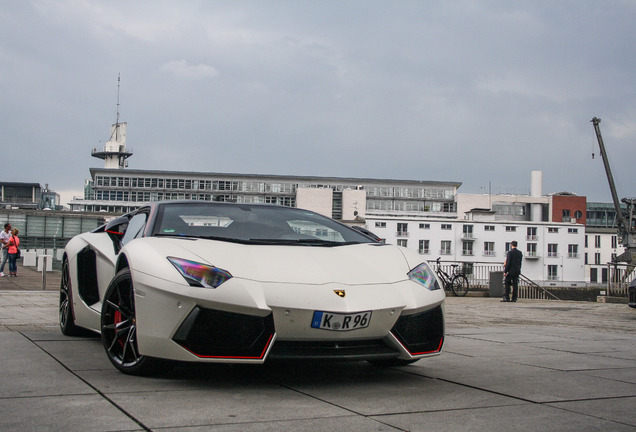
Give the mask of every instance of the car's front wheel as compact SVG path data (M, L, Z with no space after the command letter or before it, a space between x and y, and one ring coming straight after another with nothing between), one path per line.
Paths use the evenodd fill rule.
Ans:
M119 370L125 373L135 375L147 375L155 370L156 363L155 359L149 358L139 353L137 339L137 328L133 285L130 270L126 268L118 272L111 282L107 290L102 304L101 323L101 331L102 341L107 355L112 364Z

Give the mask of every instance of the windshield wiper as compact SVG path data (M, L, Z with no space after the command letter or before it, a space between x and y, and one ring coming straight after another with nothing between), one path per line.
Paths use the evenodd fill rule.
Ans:
M348 245L357 244L360 242L340 242L321 239L316 238L294 239L278 239L274 238L270 239L264 238L251 238L250 241L256 243L268 244L287 245L298 245L321 246L341 246Z

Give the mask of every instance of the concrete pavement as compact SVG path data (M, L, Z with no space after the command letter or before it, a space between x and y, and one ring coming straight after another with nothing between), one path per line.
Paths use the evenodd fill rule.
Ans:
M573 431L636 431L636 310L617 304L524 300L514 303L500 303L498 299L471 297L446 299L447 335L443 354L406 367L383 369L364 363L286 363L261 366L183 365L154 378L130 377L116 371L107 360L98 337L70 338L60 334L57 323L59 273L47 274L47 290L35 287L38 274L19 269L19 278L0 280L0 431L143 431L444 431L523 431L546 430Z

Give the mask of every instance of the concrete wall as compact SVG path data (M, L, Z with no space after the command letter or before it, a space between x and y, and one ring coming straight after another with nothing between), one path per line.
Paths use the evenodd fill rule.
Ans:
M296 207L313 211L328 217L332 217L333 208L332 208L333 192L331 188L298 188L296 192Z

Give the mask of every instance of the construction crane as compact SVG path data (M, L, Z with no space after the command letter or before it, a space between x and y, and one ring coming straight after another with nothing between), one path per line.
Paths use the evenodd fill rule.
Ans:
M594 126L600 150L609 184L616 213L618 229L617 234L619 242L625 247L625 252L615 258L615 262L627 262L629 267L636 265L636 198L624 198L619 201L617 192L609 162L599 126L601 119L594 117L591 121ZM626 205L626 209L621 208L621 202Z

